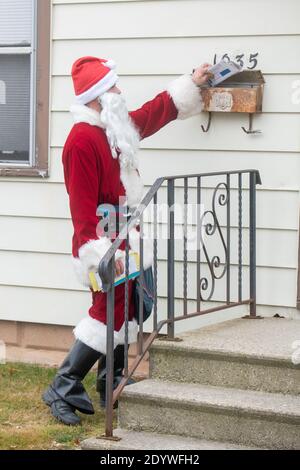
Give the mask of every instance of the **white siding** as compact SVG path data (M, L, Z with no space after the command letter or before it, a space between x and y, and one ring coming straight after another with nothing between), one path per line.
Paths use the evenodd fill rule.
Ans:
M69 255L52 254L51 257L48 253L14 252L2 251L0 255L0 263L6 265L6 272L1 272L0 281L0 285L10 285L70 291L79 290L85 291L85 289L79 285L73 273L70 273L71 264ZM258 294L262 304L269 304L269 296L272 295L272 305L279 306L284 305L292 308L293 304L290 299L290 291L284 289L281 291L280 287L283 285L293 284L293 270L284 268L275 268L271 269L263 267L257 267ZM166 297L167 291L167 287L164 281L167 276L167 261L161 260L158 279L158 295L161 297ZM179 299L182 295L183 278L182 265L178 261L175 265L175 296ZM213 299L219 302L223 300L226 290L226 285L223 281L216 283L216 287ZM233 280L237 279L237 266L231 266L232 284L232 300L235 300L237 295ZM189 263L188 275L190 280L196 280L196 263ZM190 281L188 287L188 299L196 299L196 286ZM248 291L248 270L245 268L244 283L244 294L247 295ZM208 272L206 266L202 266L202 274L207 276ZM296 297L296 289L293 285L293 293ZM265 277L269 279L268 285L264 281ZM15 268L20 265L20 269ZM55 305L55 298L53 302Z
M187 120L182 121L178 120L174 121L154 135L146 139L142 144L142 148L155 149L173 149L200 150L202 146L206 150L226 150L237 151L242 149L248 151L264 151L297 152L300 145L300 137L299 133L300 123L300 114L295 113L291 114L286 113L278 114L273 113L267 114L263 114L254 118L254 127L263 131L263 136L252 136L246 141L244 133L241 129L242 126L248 127L248 117L237 113L233 113L228 120L228 114L222 113L218 113L213 118L213 122L210 132L204 135L201 130L201 123L206 123L206 116L196 116ZM66 133L71 125L71 116L67 113L61 112L53 115L51 138L51 144L56 147L63 145ZM289 138L286 142L283 138L283 129L286 129Z
M258 67L262 69L264 73L287 73L298 74L300 70L299 58L300 36L294 35L280 35L276 36L239 36L237 41L236 37L228 36L224 37L168 38L145 38L135 39L131 38L103 39L75 39L72 43L68 40L54 40L53 45L53 75L68 75L74 60L88 52L92 55L99 55L100 50L103 57L113 57L118 64L118 70L120 74L133 75L143 75L178 74L190 72L194 66L208 59L212 62L215 52L218 56L228 53L233 57L237 54L242 53L249 54L259 52L259 57ZM278 60L274 60L274 52L277 52Z
M267 82L264 92L264 112L269 113L296 113L300 111L300 102L293 104L292 99L293 90L290 83L300 79L299 75L293 74L265 74L265 78ZM120 78L119 84L126 95L127 100L132 108L137 108L144 100L152 97L157 93L167 86L170 81L176 78L176 75L156 75L148 76L146 75L142 77L138 76L122 75ZM52 107L53 111L67 111L73 100L73 88L71 78L66 76L54 76L52 80L53 98Z
M207 0L161 1L156 1L125 2L121 4L109 2L83 2L73 5L58 2L54 12L53 39L112 38L170 37L228 36L237 35L243 36L247 34L252 35L296 34L299 30L299 24L300 6L297 0L288 1L290 7L282 8L282 0L264 0L266 8L272 7L270 21L266 22L265 15L260 13L262 8L262 0L251 0L251 9L249 1L240 1L238 8L236 0L219 0L215 1ZM73 17L70 22L70 13ZM87 21L83 21L86 17Z
M125 94L130 110L137 107L160 91L179 74L191 71L196 65L227 53L233 58L241 52L247 57L258 52L258 67L264 74L266 82L262 115L254 117L254 127L263 130L260 136L246 136L240 126L247 126L247 115L213 115L211 130L205 135L200 129L208 117L204 114L183 122L174 122L141 144L141 170L147 188L160 175L254 168L260 169L263 185L258 188L257 241L257 275L259 312L268 315L279 313L297 317L296 302L300 165L300 98L294 102L297 82L300 78L300 4L298 0L286 0L283 7L281 0L162 0L150 1L128 0L107 1L53 0L53 4L50 157L50 176L46 181L29 178L0 178L0 319L74 325L88 310L90 297L75 279L70 261L72 229L61 164L61 150L72 123L68 110L73 98L70 71L73 61L83 54L114 58L118 65L119 83ZM159 305L161 312L166 312L166 245L160 241L160 261ZM180 243L176 244L176 308L181 312L182 280L182 253ZM235 227L232 232L233 246L232 279L236 279L236 248L237 231ZM190 308L195 309L194 303L196 288L190 283L188 289ZM224 285L221 281L216 290L215 301L221 301L224 296ZM219 319L240 314L240 310L217 315ZM191 276L195 271L194 254L189 254ZM182 189L178 183L176 198L182 198ZM247 249L247 228L242 234ZM212 242L212 249L218 248L217 242ZM193 320L192 325L198 325L200 320Z

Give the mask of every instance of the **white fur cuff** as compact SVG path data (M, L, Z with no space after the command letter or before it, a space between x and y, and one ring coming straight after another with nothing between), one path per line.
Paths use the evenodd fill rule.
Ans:
M91 240L81 246L78 252L78 258L72 258L75 271L80 282L84 285L90 287L89 272L97 272L99 264L101 260L111 246L112 244L111 240L106 237L102 237L96 240ZM121 250L117 250L115 256L115 260L123 256L123 252Z
M175 105L178 110L178 119L185 119L197 114L201 112L203 107L202 100L200 92L200 88L196 86L192 79L191 75L183 75L171 82L167 90L169 94L173 100Z
M97 351L103 354L106 354L107 326L103 323L91 317L86 317L80 321L73 331L75 338L79 340L88 346ZM128 322L128 344L136 342L137 338L138 327L136 321L134 320ZM118 332L114 330L114 348L120 344L125 344L125 323L122 327Z
M101 260L111 246L112 244L111 240L106 237L102 237L96 240L91 240L80 247L77 258L72 257L73 265L78 279L81 284L87 287L91 286L89 275L90 272L97 272ZM144 238L143 261L144 270L153 265L153 247L152 240ZM129 231L129 243L131 250L140 253L139 246L140 235L136 228L134 228ZM115 255L115 260L120 259L124 259L125 255L125 251L117 249Z

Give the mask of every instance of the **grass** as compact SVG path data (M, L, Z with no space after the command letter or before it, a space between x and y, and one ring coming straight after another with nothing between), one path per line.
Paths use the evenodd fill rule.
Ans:
M0 450L41 449L78 449L82 439L93 436L98 436L104 433L105 423L105 412L98 406L99 399L95 388L96 376L95 372L90 372L84 380L84 385L94 404L95 415L87 415L79 414L82 421L81 425L71 427L60 423L53 418L48 407L42 402L41 397L42 392L50 383L56 373L56 369L39 367L40 366L17 363L0 364Z

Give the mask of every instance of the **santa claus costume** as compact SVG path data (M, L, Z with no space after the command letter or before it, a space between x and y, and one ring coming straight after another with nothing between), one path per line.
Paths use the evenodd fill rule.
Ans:
M100 220L96 214L99 204L118 205L120 196L125 196L130 210L134 209L140 202L143 194L143 185L138 169L138 159L137 152L140 140L152 135L172 120L187 118L200 112L202 107L201 96L198 88L193 81L191 75L183 75L172 82L167 89L135 111L127 112L122 97L111 92L118 79L113 61L91 57L83 57L76 61L71 69L76 99L76 104L70 108L74 119L74 125L69 134L63 150L63 162L65 183L68 194L74 231L72 249L73 262L78 277L83 285L90 287L89 272L97 272L100 261L111 245L112 241L96 230ZM58 371L53 382L43 395L44 402L50 406L53 415L66 424L77 424L80 418L75 414L76 410L89 414L94 412L93 406L81 382L84 377L100 357L100 384L98 388L102 393L102 405L104 398L106 338L106 294L101 292L92 292L92 305L87 316L81 320L74 330L76 340L67 357ZM115 289L114 335L115 355L115 380L122 376L124 349L124 283ZM129 310L129 343L135 342L137 337L137 325L134 319L134 304L130 301ZM129 234L130 249L139 250L139 233L134 227ZM145 251L144 258L144 269L151 264L151 252ZM102 107L100 112L86 105L97 99ZM117 250L116 258L123 256L122 250ZM131 296L132 285L129 281L129 300ZM119 110L114 114L114 108ZM115 119L117 113L119 121Z

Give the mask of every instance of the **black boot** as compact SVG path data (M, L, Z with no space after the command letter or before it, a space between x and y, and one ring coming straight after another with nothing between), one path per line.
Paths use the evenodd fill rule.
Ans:
M94 409L91 401L81 382L89 371L99 358L101 354L83 343L77 339L57 373L52 383L49 387L43 394L42 398L47 405L51 407L51 411L54 417L66 424L73 425L80 423L80 419L75 413L75 409L86 414L94 414Z
M100 395L100 406L105 409L106 405L106 356L104 355L99 359L98 366L97 383L96 388ZM113 386L114 391L118 386L123 378L124 360L124 345L118 345L114 351L114 363ZM129 379L127 386L136 382L132 379ZM114 408L118 408L118 402L115 402Z
M98 370L97 374L96 389L98 393L99 391L100 397L100 406L105 409L106 403L106 356L104 355L99 359L98 364ZM116 408L116 402L113 407Z

